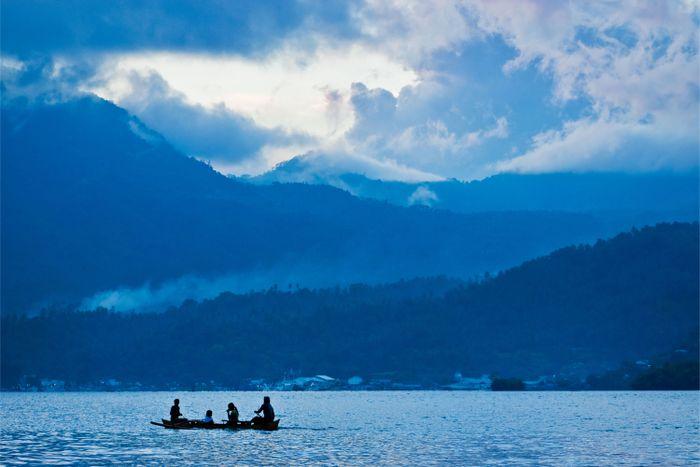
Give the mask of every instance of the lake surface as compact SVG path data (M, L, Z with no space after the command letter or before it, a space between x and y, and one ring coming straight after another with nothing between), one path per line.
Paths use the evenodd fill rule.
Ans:
M261 404L262 392L34 393L0 393L0 463L42 463L234 464L405 464L588 465L655 464L697 465L700 461L700 395L696 392L544 392L514 393L421 391L417 392L300 392L269 393L281 423L278 432L211 430L167 430L148 423L167 416L173 398L180 397L183 415L191 418L202 417L207 409L212 408L216 420L224 418L226 403L234 401L245 419Z

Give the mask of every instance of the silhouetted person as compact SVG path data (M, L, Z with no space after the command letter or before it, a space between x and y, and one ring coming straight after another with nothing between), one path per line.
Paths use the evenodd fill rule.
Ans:
M179 403L179 399L175 399L174 401L174 405L171 407L170 412L170 416L171 422L185 421L187 420L181 417L183 417L180 411Z
M213 424L214 422L213 418L213 414L212 410L207 410L205 416L201 421L202 423L209 424Z
M260 408L254 412L259 416L255 417L250 421L253 423L269 423L274 421L275 415L273 407L271 405L269 396L265 396L264 401ZM263 414L262 418L259 415L262 412Z
M227 411L228 419L228 424L231 425L237 425L239 420L239 412L235 405L231 402L228 405Z

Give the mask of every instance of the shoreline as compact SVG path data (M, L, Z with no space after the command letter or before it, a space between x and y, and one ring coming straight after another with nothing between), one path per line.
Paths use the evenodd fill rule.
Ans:
M175 392L182 393L220 393L224 392L247 393L268 393L275 394L298 393L386 393L390 392L401 393L426 392L477 393L645 393L664 392L685 393L694 392L700 394L700 389L651 389L647 390L633 389L543 389L521 390L470 390L448 389L365 389L349 390L345 389L314 391L295 391L236 389L189 390L185 389L162 389L142 390L78 390L56 391L37 391L1 390L0 394L77 394L94 393L98 394L123 393L171 393Z

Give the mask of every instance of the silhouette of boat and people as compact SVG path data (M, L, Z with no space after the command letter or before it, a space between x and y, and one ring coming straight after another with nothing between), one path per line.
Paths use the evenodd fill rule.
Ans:
M277 429L279 424L279 419L275 419L275 412L269 396L265 396L262 404L259 409L254 411L256 415L249 421L241 421L239 410L233 402L228 403L226 411L227 419L221 421L224 423L215 423L213 416L213 412L211 409L207 410L204 417L200 419L191 419L185 418L181 412L179 399L174 400L170 410L170 419L161 419L161 423L157 422L151 422L151 424L171 429L191 429L195 428L212 429L253 429L258 430L273 431Z

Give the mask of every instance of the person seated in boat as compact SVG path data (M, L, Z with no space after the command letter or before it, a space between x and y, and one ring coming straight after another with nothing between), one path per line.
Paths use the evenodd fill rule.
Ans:
M231 425L237 425L239 420L239 412L235 405L231 402L228 405L227 411L228 419L228 424Z
M213 424L214 422L213 418L213 414L212 410L207 410L204 418L200 420L201 423L208 424Z
M179 403L179 399L175 399L174 401L174 405L171 407L170 412L170 418L171 422L174 422L187 421L187 419L183 417L180 411Z
M255 417L251 421L251 423L256 424L264 424L273 422L275 417L275 413L273 408L270 402L270 397L264 396L264 401L260 408L254 412L259 415ZM262 411L263 416L259 416Z

